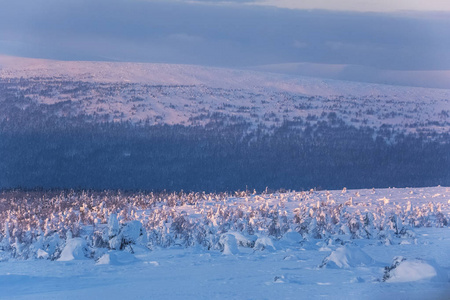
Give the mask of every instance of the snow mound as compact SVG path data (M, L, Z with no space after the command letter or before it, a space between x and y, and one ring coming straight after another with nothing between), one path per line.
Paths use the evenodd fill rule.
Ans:
M234 234L226 233L221 235L219 242L219 244L222 248L222 253L225 255L234 255L239 253L237 242L237 240Z
M433 262L431 262L419 259L407 260L403 257L399 256L400 257L395 257L391 266L385 268L385 273L383 279L383 281L391 283L406 282L411 282L423 280L443 281L447 281L448 278L438 265Z
M232 255L240 253L239 247L249 248L253 248L255 245L256 236L252 236L246 237L242 233L231 231L221 235L219 241L219 247L224 255Z
M251 248L254 246L256 238L257 237L253 236L247 237L242 234L243 233L232 231L226 233L234 236L236 240L238 246L243 247Z
M301 242L303 239L302 235L296 231L290 230L289 231L285 233L281 239L281 241L293 244L297 244Z
M87 259L86 255L87 249L85 240L81 238L71 238L66 241L66 244L64 248L58 261L63 261L82 260Z
M142 223L136 220L134 221L128 222L123 228L121 233L122 233L124 241L127 243L136 243L139 237L142 233Z
M109 228L108 232L110 237L109 243L109 247L112 249L123 250L127 245L139 243L140 239L143 243L144 242L146 234L145 230L142 225L142 223L136 220L123 224L119 231L118 222L117 223L115 216L110 217L109 223ZM115 236L110 236L115 234Z
M276 250L274 245L272 241L269 237L265 236L259 236L255 243L254 249L261 250L275 251Z
M36 254L37 258L42 259L47 259L49 256L48 252L45 251L41 249L38 249Z
M337 268L349 268L361 266L368 266L374 264L375 262L370 256L357 247L344 246L337 249L324 259L320 267Z
M109 252L100 257L98 261L97 260L97 264L102 265L124 265L132 263L137 261L137 259L131 253L124 251L109 251Z

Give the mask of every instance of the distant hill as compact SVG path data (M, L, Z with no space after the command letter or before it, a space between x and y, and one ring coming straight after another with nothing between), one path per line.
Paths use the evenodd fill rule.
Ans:
M280 188L307 189L315 187L338 188L345 186L357 188L450 184L450 90L418 88L359 83L258 72L182 65L94 62L68 62L0 56L0 163L4 171L0 175L0 188L28 187L87 188L215 190Z

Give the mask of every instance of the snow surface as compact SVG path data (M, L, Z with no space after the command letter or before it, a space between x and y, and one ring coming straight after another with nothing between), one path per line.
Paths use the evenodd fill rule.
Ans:
M381 299L385 298L406 299L448 299L450 295L450 263L448 251L450 247L450 229L446 220L450 219L450 187L428 188L292 192L268 194L237 194L219 198L201 193L182 196L175 205L171 204L172 198L153 203L143 195L110 196L115 204L132 200L147 208L140 211L128 205L122 209L133 211L126 216L115 207L116 214L108 214L109 204L105 197L99 203L92 194L70 195L71 201L94 200L95 205L81 205L80 211L87 216L96 216L93 224L104 231L106 240L121 236L120 250L109 249L107 244L95 247L85 238L92 228L88 226L76 237L68 230L65 237L53 232L53 228L65 228L75 209L53 197L54 206L69 210L71 214L52 213L59 221L47 219L47 235L37 235L30 250L39 253L33 258L14 257L9 251L27 252L27 245L7 244L13 242L15 232L9 230L20 223L14 222L15 210L9 211L8 226L4 227L0 250L0 299L234 299ZM212 233L209 238L217 238L217 248L208 248L199 243L183 244L184 237L180 236L170 245L152 244L151 233L161 226L168 236L183 229L193 231L209 218L216 222L207 223ZM228 228L220 221L228 214L231 220L246 211L252 216L247 222L254 222L254 233ZM287 231L279 233L270 213L280 216L280 223L286 215L288 220L294 220L304 212L311 216L308 224L292 223ZM347 230L329 229L336 215L329 214L338 207L342 208L337 226L347 225ZM166 212L170 212L174 227L159 221ZM42 249L47 249L56 259L46 259ZM55 256L54 247L62 247L62 252Z
M137 260L134 255L128 252L124 251L118 251L112 250L100 257L97 262L98 265L123 265L130 264L137 261Z
M395 255L401 254L412 258L418 256L437 259L448 275L450 268L447 252L450 246L450 234L448 229L426 228L417 232L429 235L419 240L417 245L405 245L381 246L372 244L364 240L358 240L354 243L382 263L376 266L341 269L317 268L326 253L315 250L306 250L297 245L273 252L260 251L227 256L215 251L206 251L190 248L159 249L134 255L137 259L131 263L111 263L103 265L90 260L66 262L39 260L0 262L0 299L181 299L381 299L387 297L398 299L448 299L450 288L449 281L434 281L430 278L422 278L418 281L410 282L382 282L383 269Z

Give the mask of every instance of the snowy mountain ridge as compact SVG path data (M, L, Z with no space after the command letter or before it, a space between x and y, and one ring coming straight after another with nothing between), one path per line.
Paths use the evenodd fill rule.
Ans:
M109 121L146 121L152 124L204 125L210 121L213 115L240 119L255 125L279 126L285 121L306 120L313 124L321 119L327 119L330 113L334 113L347 124L358 127L367 126L378 129L383 125L402 132L448 132L450 127L450 90L406 87L359 83L249 71L182 65L135 63L58 61L0 56L0 86L48 108L55 107L54 113L59 116L83 114L100 116ZM22 103L20 107L24 109L29 105Z
M361 96L384 95L390 97L400 97L417 95L415 99L432 97L437 98L450 98L450 90L415 87L408 87L335 80L255 71L176 64L148 63L118 62L72 61L63 61L15 57L0 55L0 77L5 78L27 78L40 77L45 78L62 77L80 81L101 82L128 82L155 85L201 85L219 88L245 88L249 89L262 87L273 88L279 91L301 93L308 96L315 95L319 96L348 95Z

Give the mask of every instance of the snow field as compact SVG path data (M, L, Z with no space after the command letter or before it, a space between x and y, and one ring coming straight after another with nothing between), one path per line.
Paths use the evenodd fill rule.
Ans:
M450 189L445 187L431 188L321 191L252 194L244 191L231 194L180 193L164 194L63 193L59 194L3 193L0 199L9 209L0 213L2 222L0 246L0 299L77 299L81 298L140 299L146 298L197 299L225 298L236 299L315 299L325 297L336 299L378 299L392 295L400 299L446 299L450 290L448 250L450 246L449 216ZM30 214L18 214L26 209Z
M448 299L449 282L438 278L404 276L405 282L383 281L384 268L390 265L394 256L401 254L415 262L419 256L430 265L429 261L434 259L447 276L450 270L445 250L450 248L450 235L448 230L443 228L421 228L416 231L422 238L417 245L378 245L366 240L354 240L354 247L358 247L378 262L374 265L345 268L323 268L319 267L325 257L329 256L333 251L318 251L324 241L309 242L309 247L294 245L273 252L265 251L245 252L246 247L239 254L225 255L218 251L206 251L200 248L173 247L148 251L144 249L135 249L135 255L125 251L109 251L120 256L133 256L134 260L124 263L125 258L120 258L121 263L113 262L105 264L91 260L56 261L42 260L15 260L0 263L0 299L148 299L324 299L380 299L393 296L397 299Z

